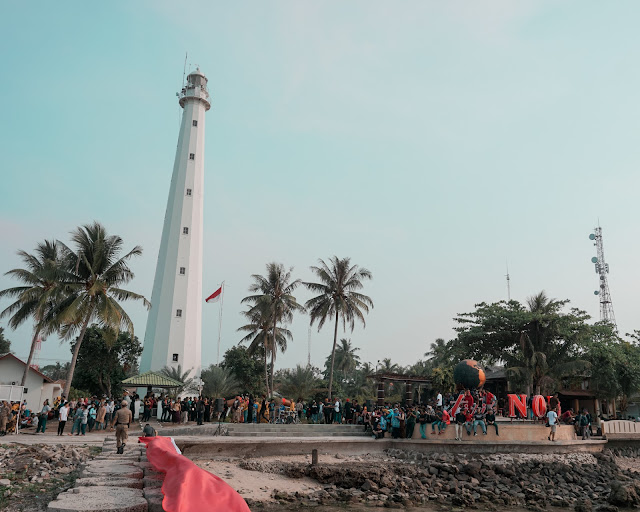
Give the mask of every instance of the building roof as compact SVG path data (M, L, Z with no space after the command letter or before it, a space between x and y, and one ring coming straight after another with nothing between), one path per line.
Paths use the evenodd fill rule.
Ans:
M121 383L126 386L135 387L139 386L142 387L146 387L150 386L158 388L173 388L182 386L184 383L155 372L149 371L139 375L128 378Z
M401 374L391 373L378 373L376 374L368 375L367 378L374 379L381 382L385 381L408 382L426 383L431 383L431 379L426 377L414 376L409 376Z
M558 390L558 394L563 396L579 398L579 397L588 398L593 398L597 395L592 391L586 390Z
M2 360L8 358L12 358L14 359L24 366L26 366L26 363L11 353L6 353L4 354L0 354L0 360ZM48 383L53 383L53 380L31 366L30 370L34 372L41 377Z

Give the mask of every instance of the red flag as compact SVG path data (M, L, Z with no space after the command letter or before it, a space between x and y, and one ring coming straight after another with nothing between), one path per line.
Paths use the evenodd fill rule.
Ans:
M212 302L216 302L220 299L222 291L222 286L219 288L211 295L204 301L208 303Z
M162 504L163 510L170 512L187 512L197 510L203 510L204 505L210 512L251 512L243 498L230 486L220 478L200 468L180 453L172 438L158 436L156 437L140 437L140 441L147 445L147 458L155 470L165 473L162 490L164 497Z

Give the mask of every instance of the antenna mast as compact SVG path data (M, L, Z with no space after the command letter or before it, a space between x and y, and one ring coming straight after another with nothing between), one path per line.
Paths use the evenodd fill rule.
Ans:
M599 276L599 289L594 292L595 295L600 297L600 320L611 323L617 329L615 317L607 279L607 275L609 272L609 265L605 262L603 242L602 228L599 226L594 229L594 233L589 235L589 239L593 241L597 249L597 256L592 258L591 260L595 267L595 271Z
M510 276L508 267L508 263L507 262L506 268L507 272L506 277L507 285L508 297L508 301L511 301L510 284Z

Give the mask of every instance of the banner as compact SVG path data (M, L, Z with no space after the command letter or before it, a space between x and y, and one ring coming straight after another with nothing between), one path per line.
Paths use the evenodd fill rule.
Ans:
M212 512L251 512L243 498L230 486L220 478L200 468L190 460L181 454L172 438L157 436L159 437L140 437L140 441L146 444L147 458L155 470L165 473L162 488L164 498L162 503L163 509L167 512L190 512L198 510L204 510Z

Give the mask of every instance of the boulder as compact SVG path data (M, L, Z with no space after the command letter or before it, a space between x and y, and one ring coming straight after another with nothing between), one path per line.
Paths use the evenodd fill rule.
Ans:
M622 482L618 480L611 481L611 491L608 500L611 505L626 507L634 507L640 504L640 499L635 482Z

